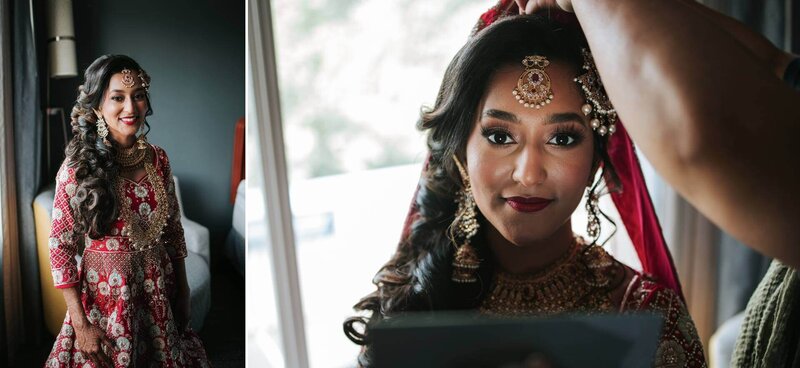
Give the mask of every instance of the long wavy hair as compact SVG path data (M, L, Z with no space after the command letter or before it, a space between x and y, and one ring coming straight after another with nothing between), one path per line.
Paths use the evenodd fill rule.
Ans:
M451 282L452 265L455 249L448 235L448 229L454 221L456 209L455 195L462 185L458 170L451 157L454 153L464 162L467 140L477 120L477 108L495 71L506 65L517 65L525 56L534 54L546 56L549 60L572 67L577 77L583 62L581 49L588 46L582 33L575 27L569 27L539 15L511 17L498 21L475 35L460 49L447 68L434 106L422 112L417 128L427 133L427 143L430 154L426 172L421 181L415 204L419 213L412 225L408 236L401 240L395 253L372 279L378 289L361 299L353 308L363 314L348 318L344 323L344 332L355 344L364 345L358 361L363 366L370 366L369 331L378 321L404 312L421 311L475 309L489 290L492 271L490 262L482 262L478 272L478 282L463 284ZM607 138L594 133L595 167L600 169L607 182L617 181L606 149ZM482 242L480 231L472 243L481 259L488 259L490 255L488 246ZM479 215L479 220L483 225L487 222Z
M111 77L126 68L135 72L141 69L138 63L128 56L120 55L103 55L95 60L85 71L84 83L78 87L79 93L71 114L71 123L73 135L65 150L67 164L74 169L77 186L76 192L70 202L74 212L74 224L73 233L78 234L86 234L92 238L99 238L107 234L113 221L118 215L118 205L115 199L113 183L119 172L119 168L114 159L118 146L111 136L107 137L111 144L110 148L97 133L97 117L93 111L101 107ZM148 110L145 115L149 117L153 113L148 95ZM146 130L151 129L145 119Z

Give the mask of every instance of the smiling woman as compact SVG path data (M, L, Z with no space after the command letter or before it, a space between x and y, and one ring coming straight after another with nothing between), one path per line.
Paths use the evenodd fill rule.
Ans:
M145 118L152 113L149 97L150 77L134 60L126 56L106 55L95 60L86 70L85 79L72 112L73 138L66 149L67 157L57 174L52 227L49 238L50 262L55 287L63 290L68 310L62 327L46 363L46 367L82 367L90 361L97 367L141 366L159 362L161 366L182 367L209 367L205 351L199 337L188 327L190 316L190 296L184 261L187 251L173 179L168 157L162 148L147 143L145 127L150 128ZM82 255L79 273L76 255Z
M411 311L474 310L490 315L519 316L547 316L565 313L629 312L647 310L663 314L664 322L654 366L705 367L703 348L684 305L681 290L659 228L648 221L656 221L649 198L641 180L641 173L630 142L605 94L584 39L573 18L558 12L546 15L518 16L506 0L482 16L475 34L457 54L446 71L435 106L422 114L418 127L427 133L430 155L397 251L372 280L377 288L354 307L371 315L348 318L344 325L345 333L355 343L366 346L360 357L361 366L371 365L370 330L378 321ZM609 187L646 272L640 273L615 260L599 243L601 213L597 203L603 186ZM573 233L571 219L585 191L587 196L588 241Z

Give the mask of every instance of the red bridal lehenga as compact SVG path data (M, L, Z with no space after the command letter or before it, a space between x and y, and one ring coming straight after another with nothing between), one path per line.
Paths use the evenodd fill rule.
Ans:
M75 170L65 162L58 172L49 244L51 269L56 288L79 287L83 307L90 323L103 329L115 348L109 355L115 367L206 367L210 366L199 335L187 328L184 332L178 331L173 315L171 304L175 297L176 279L172 261L186 257L187 253L175 190L168 158L163 149L148 144L144 167L147 174L137 182L120 176L115 184L117 202L120 206L120 216L111 226L110 234L99 239L85 238L85 247L79 267L76 258L81 234L73 234L73 213L70 202L77 189ZM64 323L46 363L46 367L95 367L94 363L75 346L76 335L68 312Z

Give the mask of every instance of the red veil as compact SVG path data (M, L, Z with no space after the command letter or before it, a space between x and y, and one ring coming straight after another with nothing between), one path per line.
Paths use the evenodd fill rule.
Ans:
M661 284L671 289L684 300L682 291L673 261L667 246L650 197L646 185L640 164L637 157L633 143L621 122L616 120L616 133L610 135L607 150L623 190L619 191L612 191L611 196L640 260L643 272L652 276ZM500 0L497 5L482 14L473 32L478 32L502 17L517 15L519 10L513 0ZM401 238L406 239L410 234L411 225L419 215L416 200L419 189L418 187L407 216ZM572 14L557 10L548 10L550 17L568 26L579 27L577 18ZM426 164L423 171L428 170Z

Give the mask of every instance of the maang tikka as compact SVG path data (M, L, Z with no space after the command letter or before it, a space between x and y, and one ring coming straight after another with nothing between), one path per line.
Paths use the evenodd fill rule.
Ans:
M526 56L522 63L525 67L525 69L518 79L516 88L511 92L518 101L526 107L534 107L538 109L552 102L553 97L552 86L549 75L545 72L545 68L550 64L546 57L537 55Z
M133 88L135 85L135 80L130 69L124 69L121 71L122 75L122 84L127 88Z
M452 261L453 270L451 278L453 282L462 283L469 283L477 281L477 272L481 261L478 257L475 249L470 243L470 239L477 234L479 226L477 219L477 213L475 201L472 193L470 181L466 171L455 154L452 157L459 171L463 184L463 188L457 193L455 201L458 205L454 221L449 230L451 239L457 247L453 262ZM463 244L458 246L459 239Z

